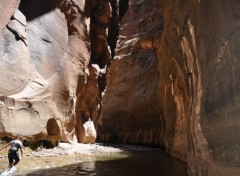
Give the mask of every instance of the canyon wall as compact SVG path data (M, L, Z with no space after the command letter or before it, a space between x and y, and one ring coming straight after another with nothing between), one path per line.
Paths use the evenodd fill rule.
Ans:
M18 134L24 135L31 143L44 140L50 141L54 146L59 140L70 142L94 143L97 137L100 142L116 142L148 145L162 147L173 156L187 162L189 175L239 175L239 155L240 135L238 119L239 103L238 82L240 53L238 49L240 41L239 2L235 0L226 1L177 0L64 0L2 0L0 4L0 27L1 31L0 38L0 137L13 137Z
M175 135L172 145L173 155L178 156L178 146L182 132L187 132L187 139L186 158L188 165L188 170L190 175L239 175L240 172L239 167L239 125L237 120L239 108L238 89L239 81L238 77L239 73L239 63L240 54L237 48L239 44L239 9L240 3L236 1L180 1L162 1L162 5L164 20L164 28L159 47L159 68L160 72L165 69L165 76L160 79L160 91L168 81L167 77L171 77L172 95L175 103L177 120L175 127ZM170 65L170 69L166 69L164 60ZM183 125L184 121L187 126Z
M106 85L106 73L112 59L118 38L119 26L119 22L126 12L128 5L128 1L106 0L91 0L87 1L81 0L3 0L0 4L0 8L3 12L0 16L1 21L0 50L1 59L0 70L0 137L13 137L19 134L23 135L32 143L41 141L46 144L56 145L59 140L63 141L72 142L94 143L96 139L96 132L95 125L101 109L101 97Z
M75 129L76 123L75 109L77 98L76 91L78 87L83 87L87 79L88 71L86 69L89 61L90 49L87 28L88 23L83 6L74 1L42 1L38 0L32 1L27 0L17 1L4 1L0 3L4 13L1 16L1 23L0 52L1 56L0 83L0 90L1 102L0 114L1 122L0 126L1 136L22 134L27 137L31 142L39 140L50 140L54 145L57 140L69 141L73 141L75 137Z
M239 111L238 87L239 83L239 60L240 54L238 49L239 43L239 9L240 3L236 1L204 1L192 0L188 1L182 0L173 1L165 0L160 1L140 0L132 0L129 5L129 9L121 24L120 35L114 60L111 65L107 77L107 85L102 103L102 109L97 126L99 138L104 141L156 145L164 148L173 156L187 162L189 175L240 175L239 162L239 125L238 121Z

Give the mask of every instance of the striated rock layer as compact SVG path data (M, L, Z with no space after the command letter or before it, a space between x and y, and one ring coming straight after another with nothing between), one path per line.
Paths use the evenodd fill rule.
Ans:
M44 140L54 144L59 140L71 142L75 141L87 143L94 143L96 139L96 130L94 124L97 120L100 109L101 93L105 88L106 76L106 68L110 65L113 52L117 42L119 26L119 10L123 16L126 10L125 7L119 9L119 1L97 0L86 1L82 0L3 0L0 4L0 8L2 12L0 16L1 21L0 50L0 134L1 138L5 136L12 137L18 134L22 134L32 142Z
M48 140L54 143L60 139L66 141L73 141L75 134L75 119L76 93L77 87L83 86L87 76L86 68L89 61L89 39L87 29L88 22L84 10L84 6L74 1L44 1L35 0L33 1L25 0L20 1L7 1L1 2L1 8L5 9L4 14L0 17L4 19L1 23L0 52L1 56L0 83L0 116L1 120L0 125L1 137L11 133L12 135L21 134L28 137L30 141L44 140Z
M149 2L152 6L145 6L143 2L136 3L138 1L130 2L127 13L123 19L121 26L119 37L118 46L116 50L115 58L110 67L107 73L107 87L104 93L102 104L102 110L99 118L97 127L100 140L105 141L157 145L161 145L164 136L163 131L164 127L163 118L163 111L160 105L161 103L158 97L157 92L159 78L157 54L155 44L154 42L162 28L163 22L159 9L150 10L154 5L159 6L159 2Z
M1 12L0 19L0 137L13 137L18 134L22 134L31 142L49 142L55 146L58 140L72 142L95 143L96 137L103 142L115 142L141 144L163 147L173 156L187 162L189 175L240 175L239 155L240 127L237 117L239 113L239 62L240 54L238 47L240 42L239 21L240 14L239 10L240 2L232 0L226 1L174 0L32 0L1 0L0 7Z
M239 131L240 127L237 118L239 113L238 87L239 63L240 54L237 48L240 43L239 27L240 5L239 1L202 1L192 0L188 1L180 0L175 1L163 0L131 0L129 10L121 23L120 35L116 55L107 75L107 86L102 103L102 109L97 126L99 138L104 141L157 145L164 146L170 154L188 163L188 175L240 175L239 158Z

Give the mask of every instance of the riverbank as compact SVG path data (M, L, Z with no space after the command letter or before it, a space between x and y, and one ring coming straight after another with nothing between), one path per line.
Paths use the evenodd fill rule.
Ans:
M140 176L155 175L161 175L165 176L169 175L176 176L187 176L186 171L186 164L169 156L166 152L157 148L145 147L146 146L126 145L121 144L117 145L114 145L98 143L94 144L78 144L60 143L57 147L50 149L39 148L33 151L26 147L26 153L17 166L17 171L13 174L16 176L39 176L46 175L50 176L55 175L60 176L95 175L101 176L114 175L120 175L129 176L136 175ZM0 161L0 173L6 169L8 165L8 161L6 156L7 149L5 149L3 158Z
M72 144L68 143L59 143L59 145L53 148L49 149L41 148L39 147L38 149L34 150L33 151L26 147L24 156L27 157L55 157L61 155L72 155L76 154L85 155L92 155L104 153L114 153L126 151L145 150L155 149L160 150L157 148L153 148L142 146L133 145L115 144L105 144L101 143L89 144L76 143ZM0 158L4 158L7 157L7 149L2 153L0 153Z
M113 153L126 151L145 150L155 149L160 150L156 148L151 148L143 146L131 145L111 144L113 145L100 143L91 144L87 144L77 143L73 144L67 143L58 143L60 144L56 147L51 149L43 149L45 148L40 149L40 148L34 151L27 155L31 156L44 157L48 157L62 155L71 155L76 154L87 155L91 155L105 153Z

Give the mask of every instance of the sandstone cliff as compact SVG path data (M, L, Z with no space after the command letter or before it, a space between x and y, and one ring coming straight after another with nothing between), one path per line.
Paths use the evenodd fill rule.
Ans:
M237 120L239 109L238 90L239 60L240 54L237 48L239 44L239 11L240 3L236 1L202 1L192 0L188 1L180 0L174 1L164 0L160 1L140 0L131 0L129 9L121 25L120 36L115 58L109 70L107 80L107 87L102 104L102 109L98 123L99 139L107 141L115 141L127 143L137 143L163 146L171 155L187 162L189 175L239 175L239 125Z
M54 142L60 138L68 141L73 139L75 126L75 119L76 91L78 82L84 82L87 76L86 67L89 61L89 44L88 40L80 40L80 38L88 38L86 17L83 13L84 9L74 1L69 1L58 3L54 1L31 1L25 0L21 1L6 1L2 1L4 14L0 17L4 19L1 23L1 48L0 52L1 56L0 86L1 104L1 135L12 134L22 134L29 137L30 141L33 141L46 139Z
M90 0L92 1L72 0L3 0L0 4L0 8L3 12L0 16L1 21L0 25L1 29L0 46L1 61L0 78L0 132L2 137L7 136L13 137L14 135L21 134L27 137L30 142L44 141L49 142L55 145L58 140L73 142L95 143L96 137L96 131L95 126L101 107L101 97L106 85L106 73L112 59L118 38L119 26L119 22L126 12L128 5L128 1Z
M189 175L239 175L239 144L239 124L237 119L239 110L238 89L239 85L239 50L240 36L239 32L240 2L233 0L227 1L171 0L27 0L2 0L0 4L0 32L0 137L12 137L17 134L22 134L31 142L46 140L54 144L59 140L73 142L94 143L97 135L100 141L142 144L163 147L173 156L187 162Z

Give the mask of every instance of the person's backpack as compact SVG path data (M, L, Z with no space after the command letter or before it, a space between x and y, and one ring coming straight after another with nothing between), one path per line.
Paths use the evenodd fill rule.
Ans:
M19 143L15 142L13 142L12 146L11 144L10 152L13 153L17 153L18 149L21 147Z

